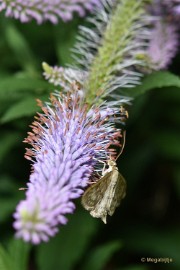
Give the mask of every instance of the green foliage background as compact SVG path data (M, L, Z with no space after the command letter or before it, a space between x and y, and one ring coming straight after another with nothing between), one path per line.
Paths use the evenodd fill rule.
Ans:
M145 76L141 86L129 90L121 89L120 91L135 98L129 109L129 118L127 122L127 139L124 152L119 160L119 169L126 179L128 187L126 198L106 226L99 220L94 219L83 209L78 199L76 213L69 217L68 225L61 228L59 234L48 243L33 247L18 240L14 239L14 231L12 227L13 213L18 202L24 198L24 192L17 189L26 185L30 171L30 163L23 158L26 145L21 143L30 129L29 126L38 108L34 99L48 100L48 95L54 88L42 78L41 62L45 61L53 65L64 65L72 62L70 50L74 43L78 25L85 22L77 18L66 24L61 22L56 27L48 23L38 27L35 23L21 24L14 20L4 18L1 13L0 20L0 142L0 270L72 270L76 269L89 270L144 270L163 269L176 270L180 269L180 232L179 228L180 168L180 95L179 60L178 56L174 61L169 72L158 72ZM142 263L141 258L172 258L172 263Z

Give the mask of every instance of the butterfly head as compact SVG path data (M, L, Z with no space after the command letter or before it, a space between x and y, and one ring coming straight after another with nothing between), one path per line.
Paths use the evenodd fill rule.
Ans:
M116 161L110 159L110 160L107 161L108 166L111 167L116 167L117 165L116 166Z

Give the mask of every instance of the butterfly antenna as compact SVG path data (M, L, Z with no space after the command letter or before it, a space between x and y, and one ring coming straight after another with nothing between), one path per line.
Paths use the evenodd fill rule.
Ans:
M126 138L126 131L123 131L123 143L121 149L121 150L116 158L116 161L122 153L124 149Z

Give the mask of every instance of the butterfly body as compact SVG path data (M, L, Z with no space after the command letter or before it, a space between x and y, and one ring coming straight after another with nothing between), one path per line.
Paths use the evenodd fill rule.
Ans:
M86 210L90 211L90 213L93 217L97 218L101 218L104 223L106 223L107 214L108 215L112 216L115 210L120 204L122 199L125 197L126 193L126 182L122 175L119 172L115 161L109 159L108 164L109 168L102 173L102 177L95 183L90 186L85 192L82 197L82 204Z

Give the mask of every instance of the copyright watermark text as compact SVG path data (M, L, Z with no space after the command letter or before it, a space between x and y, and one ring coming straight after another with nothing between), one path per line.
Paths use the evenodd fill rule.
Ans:
M163 258L149 257L142 257L141 260L142 263L168 263L166 264L171 263L174 261L172 260L174 259L170 258L165 257L167 258Z

